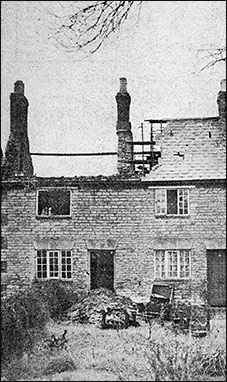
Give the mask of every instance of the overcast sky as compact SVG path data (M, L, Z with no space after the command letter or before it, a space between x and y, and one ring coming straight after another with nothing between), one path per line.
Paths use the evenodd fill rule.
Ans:
M14 81L21 80L25 83L25 94L29 102L29 120L28 132L31 152L84 152L117 151L116 123L117 111L115 97L119 89L119 77L126 77L131 98L130 118L134 137L139 138L141 122L147 118L171 118L217 116L217 105L216 101L221 81L225 76L225 64L221 63L212 68L200 72L202 65L199 61L197 49L224 47L226 35L226 1L153 1L145 2L138 23L133 15L120 33L113 36L95 55L87 56L67 53L56 48L51 41L45 40L48 26L45 8L57 2L40 1L2 1L2 31L1 46L2 61L1 82L2 95L1 125L2 147L4 151L10 133L9 114L9 97L14 88ZM35 172L37 176L63 176L111 174L116 173L116 157L102 157L73 158L33 157Z

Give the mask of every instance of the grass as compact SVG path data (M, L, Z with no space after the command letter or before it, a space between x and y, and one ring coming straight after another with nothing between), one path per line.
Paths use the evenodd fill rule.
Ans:
M2 371L2 380L15 381L98 381L185 381L225 381L226 336L225 320L220 320L212 324L212 330L206 337L199 339L186 334L174 334L169 323L165 323L164 328L158 324L153 325L150 335L148 325L144 324L137 328L130 327L122 330L102 330L93 325L71 324L65 322L57 323L49 320L47 327L49 334L61 335L66 328L68 340L67 348L62 350L57 349L53 350L43 348L42 342L38 343L33 350L19 359L13 359Z

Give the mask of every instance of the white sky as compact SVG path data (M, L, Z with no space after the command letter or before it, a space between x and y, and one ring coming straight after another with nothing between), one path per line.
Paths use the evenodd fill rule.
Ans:
M25 94L29 102L29 121L28 132L31 152L84 152L117 151L116 123L117 111L115 96L119 89L119 77L126 77L131 98L130 119L135 140L140 138L140 123L147 118L171 118L217 116L217 105L216 101L221 79L225 78L226 64L221 63L212 68L199 72L201 66L196 49L224 47L226 35L226 1L154 1L144 2L139 22L132 17L119 34L114 35L95 55L85 57L60 51L49 41L45 40L47 28L47 18L42 11L43 7L57 2L40 1L2 1L1 55L2 59L1 81L2 97L1 144L4 151L10 131L9 97L14 88L14 81L21 80L25 83ZM111 174L116 173L117 157L67 157L63 158L43 157L32 157L37 176L63 176Z

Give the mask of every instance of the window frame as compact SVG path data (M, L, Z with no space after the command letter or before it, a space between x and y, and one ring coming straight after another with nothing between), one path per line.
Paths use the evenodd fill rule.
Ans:
M162 280L187 280L191 279L191 250L187 249L157 249L155 250L154 251L154 273L155 279ZM188 252L189 258L189 265L188 263L189 270L189 274L190 275L181 277L180 274L181 270L180 253L185 251ZM177 276L172 278L169 274L169 253L172 252L177 252ZM157 252L163 252L164 254L164 277L162 277L161 270L160 270L158 275L157 268ZM183 265L185 266L185 260Z
M53 249L41 249L36 251L35 268L35 277L36 279L41 281L50 280L56 280L71 281L73 278L73 255L72 250L66 249L57 250ZM38 252L42 252L40 258L43 259L43 254L44 250L46 253L46 272L47 276L45 277L38 277L38 265L44 265L43 264L42 259L40 263L41 264L38 264ZM57 262L58 268L58 276L50 276L51 271L50 268L50 254L53 253L57 253L58 255L58 264ZM70 264L67 263L67 259L65 264L63 264L62 257L63 259L63 253L68 254L66 253L70 252L70 256L64 255L65 259L70 258ZM71 278L67 277L67 272L71 273ZM66 265L66 270L63 271L62 267L64 265ZM44 272L42 266L41 269L42 276ZM62 277L63 272L66 274L66 277ZM67 268L68 265L70 265L70 270L68 271Z
M41 219L53 219L58 218L56 219L67 218L71 218L72 216L72 191L70 188L62 187L45 187L37 189L36 194L36 218ZM39 200L39 192L46 191L51 191L54 190L69 191L70 195L69 206L69 214L67 215L46 215L38 214Z
M167 187L163 188L155 188L155 216L161 216L180 217L186 217L190 215L190 195L189 188L187 187ZM171 214L167 213L168 208L167 197L167 191L170 190L176 190L177 192L177 214ZM186 197L187 203L187 213L183 213L181 214L179 213L180 209L180 192L184 191L183 192L187 191ZM158 211L160 208L160 212Z

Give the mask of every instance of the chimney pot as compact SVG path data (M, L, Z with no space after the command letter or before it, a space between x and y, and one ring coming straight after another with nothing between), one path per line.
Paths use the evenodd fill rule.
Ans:
M14 93L20 94L24 94L24 85L23 81L19 80L15 82L14 85Z
M120 79L120 93L127 93L127 79L123 77L121 78Z

